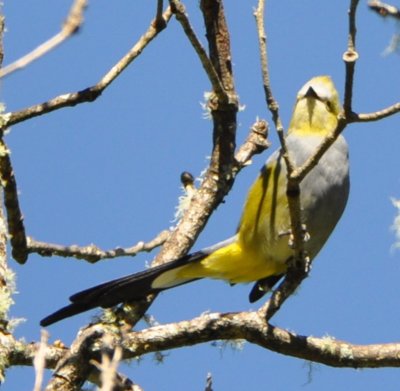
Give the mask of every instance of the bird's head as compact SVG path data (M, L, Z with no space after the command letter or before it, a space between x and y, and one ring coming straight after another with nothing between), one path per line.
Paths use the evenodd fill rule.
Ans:
M297 95L297 98L293 113L292 119L289 128L289 133L296 132L315 134L327 135L337 126L338 116L341 109L338 93L330 77L328 76L319 76L311 79L301 88Z

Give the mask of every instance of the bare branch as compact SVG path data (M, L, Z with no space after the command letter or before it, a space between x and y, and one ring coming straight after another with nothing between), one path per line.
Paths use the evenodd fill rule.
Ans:
M3 14L0 14L0 65L1 67L3 62L4 56L3 38L5 26L5 19Z
M400 19L400 10L396 7L392 5L384 3L380 1L373 0L368 3L369 8L377 13L381 16L384 17L388 17L388 16L398 20Z
M0 179L4 194L4 202L7 214L8 229L10 236L10 240L12 248L12 256L17 262L22 264L26 262L28 254L27 249L27 244L22 213L19 205L18 192L9 152L8 148L3 138L0 138Z
M38 349L35 355L33 362L36 376L35 377L34 391L40 391L42 388L43 378L45 366L46 352L49 335L47 331L43 329L41 332L41 338Z
M166 22L163 16L163 0L157 0L157 4L156 17L154 23L155 27L160 31L166 27Z
M16 182L9 154L9 150L3 138L3 133L0 133L0 184L4 192L3 201L6 209L8 228L8 232L11 237L12 255L19 263L23 263L27 260L26 240L22 214L19 205ZM3 44L4 18L1 14L0 19L0 66L3 59ZM2 206L1 208L0 219L1 228L0 231L2 231L4 218ZM4 124L6 116L0 115L0 124Z
M90 377L89 381L94 384L95 384L99 387L99 391L144 391L139 385L134 383L130 378L123 374L119 372L115 372L113 383L111 383L111 388L104 387L104 383L99 380L101 372L97 375L98 370L93 370Z
M110 391L114 390L114 386L117 376L117 369L121 361L122 357L122 350L120 346L116 346L114 350L111 346L107 346L104 350L101 355L101 361L99 362L92 360L92 364L93 363L100 373L101 391ZM103 339L108 340L107 335ZM112 352L112 358L110 356Z
M23 341L14 339L13 334L7 333L9 334L0 334L1 343L0 346L0 357L7 363L7 367L18 366L32 366L37 353L40 348L39 344L34 342L26 343ZM46 346L45 355L45 368L50 369L55 368L60 359L63 357L68 350L59 340L53 344Z
M76 339L72 344L70 348L59 361L57 364L57 369L52 378L49 382L46 388L47 391L56 391L60 390L71 391L76 390L81 388L83 384L89 377L94 368L91 362L94 359L100 362L100 357L104 335L107 335L110 339L116 335L109 328L105 326L101 328L97 325L85 330L81 330ZM118 335L114 345L117 346L119 338Z
M158 326L125 335L121 342L124 352L124 357L130 358L156 351L161 351L218 340L243 339L275 352L335 367L360 368L400 367L400 343L385 344L357 345L327 337L321 338L303 336L273 326L265 322L262 314L255 312L225 313L224 314L216 313L206 314L192 320Z
M266 304L261 307L259 311L260 316L264 317L268 321L277 313L283 304L296 290L300 285L304 279L308 276L309 268L308 261L306 260L300 259L300 262L290 262L288 266L288 270L284 279L280 284L277 289L275 289Z
M264 22L264 18L265 0L258 0L258 6L254 14L256 21L259 45L262 76L265 96L268 107L272 115L273 122L274 122L283 152L283 156L290 173L293 169L294 165L289 156L286 145L284 130L279 113L279 105L273 95L270 83L269 69L268 65L267 38Z
M4 114L4 125L0 128L2 129L34 117L48 113L61 108L73 106L85 102L91 102L98 98L101 94L128 66L131 62L135 60L153 39L157 36L160 31L152 22L150 26L145 33L123 58L108 71L96 85L77 92L69 93L58 96L46 102L18 111ZM170 19L172 14L169 7L162 16L167 23Z
M197 37L194 31L186 14L185 8L181 1L177 0L170 0L171 7L173 12L180 23L185 33L193 47L198 56L207 75L212 85L214 91L217 95L220 100L224 101L228 101L229 99L218 75L214 67L201 43Z
M344 113L347 123L356 122L368 122L382 119L397 113L400 111L400 103L393 104L393 105L384 109L371 113L365 113L357 114L352 111L352 95L355 63L358 58L358 54L356 51L356 11L359 1L360 0L351 0L349 12L349 31L348 48L343 56L346 66L346 77L344 103ZM392 6L378 1L370 1L368 5L372 9L384 16L390 15L399 19L400 11Z
M208 372L206 380L206 384L205 391L213 391L212 384L212 375L213 374L209 373Z
M349 16L349 25L348 46L346 51L343 55L343 59L345 63L346 67L346 79L345 84L344 105L344 112L346 118L350 117L352 113L352 98L354 75L355 68L355 64L358 58L358 54L356 50L356 12L359 0L350 0L350 7L348 12Z
M251 163L251 158L256 154L261 153L268 148L269 148L270 144L268 140L268 124L265 120L261 120L257 119L255 123L252 126L245 142L239 148L235 155L235 159L237 163L237 168L236 172L245 166Z
M100 260L126 256L135 256L141 252L150 252L155 248L160 246L167 240L170 235L170 231L164 230L153 239L146 243L141 241L129 248L122 248L118 247L111 250L102 250L93 244L82 247L76 245L66 246L42 242L40 242L28 237L27 249L29 253L37 253L43 256L50 256L73 257L79 259L83 259L91 263L94 263Z
M3 362L7 362L7 367L18 366L33 366L35 360L39 352L42 348L40 344L34 343L26 343L22 341L15 340L11 333L4 334L0 333L0 338L1 342L0 347L0 356ZM69 350L61 341L57 341L51 345L46 344L45 350L43 350L45 368L50 369L55 369L60 360L68 354ZM114 390L135 391L142 391L141 387L134 383L126 376L120 373L116 373ZM96 379L101 374L92 367L94 373L90 378L90 381L96 384L100 384Z
M349 35L348 48L343 57L346 63L346 76L345 93L344 116L340 117L337 127L324 141L319 147L313 156L308 159L304 164L293 172L293 176L300 180L306 176L317 163L326 151L334 142L344 129L349 123L375 121L395 114L400 112L400 103L397 103L387 108L371 113L357 114L353 112L351 108L352 104L352 93L355 62L359 56L355 50L356 23L355 19L358 0L351 0L349 15Z
M353 114L353 117L351 118L351 122L367 122L376 121L390 116L396 114L400 112L400 102L393 105L378 111L371 113L367 113Z
M16 61L1 69L0 70L0 79L15 71L23 68L52 50L74 34L78 32L83 22L83 15L84 11L87 6L87 0L75 0L71 8L67 17L62 26L61 31L26 55Z
M12 334L12 323L9 321L8 314L10 308L14 303L12 296L15 291L15 278L14 274L8 265L7 252L8 233L7 231L3 207L1 205L0 210L0 304L1 302L0 311L0 382L3 382L5 378L5 373L9 360L9 355L14 352L14 337ZM1 53L3 26L3 18L0 17L0 51Z
M299 335L266 323L262 311L252 312L228 313L224 314L218 313L206 314L191 320L151 327L140 331L127 333L121 337L118 330L102 324L96 324L82 331L80 336L65 356L67 349L61 344L47 346L46 355L46 368L53 368L62 355L64 364L60 364L55 378L62 378L65 373L65 365L70 365L85 351L86 362L89 357L99 357L101 345L95 341L101 341L104 335L112 336L113 346L122 346L124 359L129 359L145 354L204 343L217 340L243 339L275 352L316 362L335 367L362 368L400 367L400 343L357 345L327 337L319 338ZM11 365L32 365L33 358L38 348L38 344L20 344L20 349L14 349L9 358Z

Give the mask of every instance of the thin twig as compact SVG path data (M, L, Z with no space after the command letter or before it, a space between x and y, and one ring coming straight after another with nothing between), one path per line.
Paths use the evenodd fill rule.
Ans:
M100 363L95 360L91 360L91 362L96 368L100 373L100 378L101 386L99 391L111 391L116 389L114 388L117 376L117 369L121 361L122 357L122 349L118 344L114 349L111 345L112 339L109 335L105 335L103 339L105 341ZM110 357L111 353L113 355Z
M258 313L268 322L279 310L283 304L296 290L300 285L303 280L307 277L309 270L302 263L296 262L291 262L288 266L288 270L284 280L280 284L277 289L275 289L270 298L259 310Z
M162 18L163 8L163 0L157 0L157 6L156 15L156 19Z
M371 113L366 113L354 114L353 112L353 117L351 118L351 122L370 122L379 120L390 116L396 114L400 112L400 102L393 104L393 105L378 111Z
M217 104L222 104L231 103L236 106L238 98L235 90L233 73L231 47L230 46L230 36L224 11L223 0L200 0L200 7L204 20L208 42L209 54L210 59L218 75L224 90L231 99L225 100L223 96L217 96L219 101ZM217 106L214 111L219 107Z
M235 155L235 159L237 163L235 170L236 173L242 168L250 163L251 163L251 158L256 154L260 154L270 146L270 142L268 140L268 130L269 130L267 121L258 119L252 126L245 142L239 148Z
M206 379L206 384L205 391L213 391L212 385L213 383L212 374L210 373L208 373Z
M0 138L0 174L1 184L4 194L4 202L7 214L8 231L10 236L10 240L12 249L12 256L17 262L22 264L26 262L28 254L26 237L22 214L19 203L17 186L11 161L9 150L3 138Z
M91 359L98 357L99 349L102 345L104 336L107 335L115 337L116 341L115 346L119 341L119 335L116 336L108 326L100 327L96 325L88 329L84 329L80 331L68 350L58 362L56 370L46 387L46 391L71 390L81 389L85 381L89 379L90 375L95 368L91 362ZM91 348L96 346L97 353L96 356L91 353Z
M19 204L16 182L10 157L10 152L3 138L2 132L0 135L0 184L3 190L3 201L5 206L7 217L8 232L12 248L12 254L15 260L21 264L25 262L27 258L26 238L22 215ZM4 17L0 15L0 66L3 59L3 43L4 21ZM0 124L3 124L7 117L6 115L0 115ZM1 226L3 226L3 222L1 222Z
M84 11L87 6L87 0L75 0L71 8L67 17L62 26L61 31L45 42L40 45L32 51L14 62L1 69L0 70L0 79L15 71L23 68L52 50L74 34L78 32L83 22L83 15Z
M359 0L351 0L350 7L348 12L349 16L349 29L347 50L343 55L343 59L345 63L346 67L345 90L343 107L344 109L344 114L346 118L351 117L352 113L352 102L353 84L354 78L355 64L358 58L358 54L356 50L356 34L357 30L356 25L356 12Z
M166 27L166 22L163 17L163 0L157 0L157 4L156 15L154 23L154 26L160 31Z
M259 45L260 56L262 76L265 96L268 108L271 112L273 121L278 135L286 164L290 173L293 169L294 165L289 156L285 140L284 130L279 113L279 105L273 95L270 81L268 61L267 38L264 22L265 4L265 0L259 0L257 9L255 10L254 14L256 21Z
M127 68L129 64L137 58L147 46L158 34L160 30L154 26L153 21L145 33L123 58L118 61L101 79L96 85L77 92L60 95L46 102L18 111L4 114L4 124L0 130L28 119L48 113L61 108L72 106L85 102L91 102L98 98L105 89ZM169 6L162 16L167 24L170 19L172 14Z
M397 20L400 20L400 9L392 5L384 3L383 2L374 0L368 3L368 7L372 10L378 13L380 16L385 17L392 17Z
M182 26L185 33L197 54L208 77L212 85L214 91L218 97L222 101L228 101L229 98L223 86L215 68L202 45L200 41L197 37L194 31L186 14L185 6L178 0L170 0L171 7L174 14L176 18Z
M48 243L40 242L28 237L28 244L27 251L30 253L37 253L43 256L50 256L73 257L79 259L83 259L91 263L94 263L100 260L126 256L134 257L141 252L150 252L155 248L160 246L167 240L170 235L170 231L164 230L153 239L146 243L142 241L131 247L127 248L122 248L118 247L111 250L102 250L95 245L94 244L82 247L76 245L66 246Z
M42 387L44 371L45 367L46 355L47 346L49 335L46 330L42 329L41 332L41 337L38 349L36 353L33 361L35 372L35 378L34 391L41 391Z

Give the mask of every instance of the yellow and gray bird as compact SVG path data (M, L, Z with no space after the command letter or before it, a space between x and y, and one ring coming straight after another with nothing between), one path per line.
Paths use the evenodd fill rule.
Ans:
M287 194L287 171L281 150L279 150L273 153L262 168L258 177L250 188L236 235L205 249L150 269L107 282L72 295L70 299L71 303L40 321L42 326L47 326L63 319L97 307L108 308L124 302L129 302L141 299L151 293L155 293L206 277L225 280L232 284L256 282L250 294L250 301L254 302L265 294L280 279L284 276L293 253L288 243L288 233L291 227ZM301 221L305 225L309 238L304 245L308 255L312 259L317 255L334 229L342 214L348 199L349 187L349 168L347 143L340 135L300 184ZM286 138L286 142L290 157L296 166L300 166L313 154L324 139L336 128L341 107L338 94L332 81L329 76L319 76L308 81L299 91Z

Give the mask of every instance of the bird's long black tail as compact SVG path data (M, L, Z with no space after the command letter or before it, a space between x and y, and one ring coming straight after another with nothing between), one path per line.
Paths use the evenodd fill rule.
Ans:
M181 267L187 265L188 263L200 261L209 255L211 251L204 250L191 254L187 255L174 261L133 274L104 283L79 292L70 297L71 304L62 308L41 320L40 325L44 327L52 324L64 319L97 307L109 308L123 302L127 302L141 299L145 297L150 293L154 293L180 285L194 280L195 279L178 280L170 285L162 287L154 287L153 282L164 273Z
M75 294L70 297L71 304L60 309L41 320L40 324L44 327L52 324L64 319L98 307L108 308L124 302L129 302L145 298L148 294L155 293L190 282L203 277L204 275L192 275L189 277L183 277L178 273L187 266L203 260L216 251L235 242L236 238L235 236L202 250L185 256L171 262L101 284L82 291ZM250 302L254 302L266 294L284 275L280 274L265 277L256 282L249 296Z

